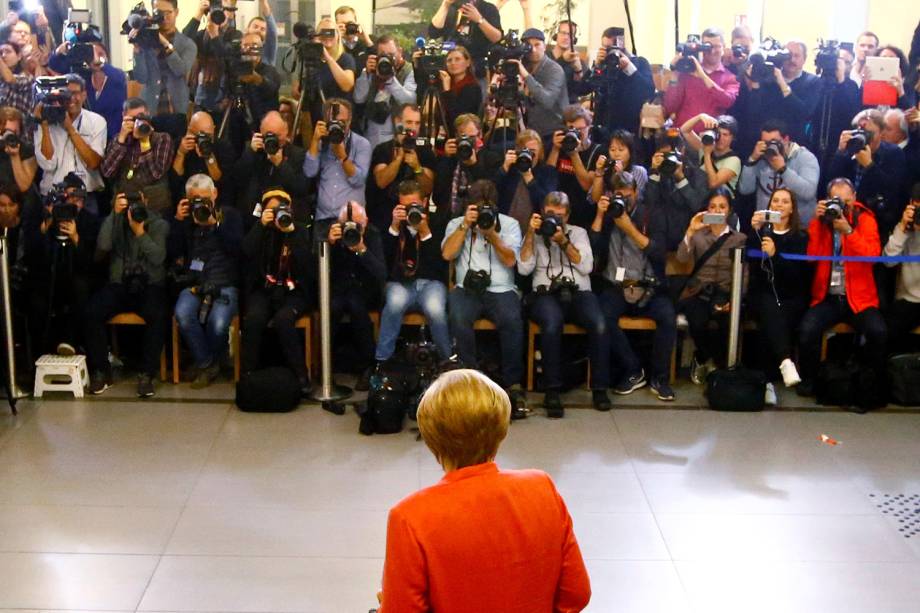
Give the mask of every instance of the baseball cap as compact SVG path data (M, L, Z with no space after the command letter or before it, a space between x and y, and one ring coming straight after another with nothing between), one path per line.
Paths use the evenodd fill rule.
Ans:
M527 28L521 36L521 40L525 40L535 38L545 42L545 36L544 32L538 29L534 28Z

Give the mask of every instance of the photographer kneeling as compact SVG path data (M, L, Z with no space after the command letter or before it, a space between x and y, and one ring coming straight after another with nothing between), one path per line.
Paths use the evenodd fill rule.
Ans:
M543 201L542 214L535 213L531 216L520 252L518 270L523 275L533 275L534 292L525 298L530 318L540 326L540 333L545 395L544 404L549 418L561 418L565 414L560 394L562 383L561 371L563 327L567 319L587 329L591 370L592 401L596 409L603 411L609 410L611 406L606 390L609 386L610 340L597 297L592 293L589 275L593 269L594 259L587 232L583 228L569 225L570 203L564 192L553 191Z
M97 242L97 261L109 256L109 277L107 285L93 295L86 309L86 329L87 360L91 375L90 393L101 394L112 385L112 375L108 357L107 323L117 313L133 311L145 320L142 345L143 353L143 369L139 376L137 391L138 396L144 398L154 395L153 378L157 375L165 337L168 308L166 303L165 278L166 243L170 224L148 207L146 195L140 191L116 194L112 213L102 223Z
M218 191L212 179L204 174L196 174L189 179L185 187L185 198L179 201L171 226L169 241L169 253L179 285L183 287L175 306L175 314L181 333L193 356L192 389L206 388L219 374L221 361L227 351L229 327L238 310L239 255L243 237L242 218L234 208L223 208L218 205Z
M291 196L282 190L268 190L262 196L260 223L252 227L243 241L243 254L247 264L243 321L242 353L242 368L247 374L260 368L263 334L270 325L275 329L287 365L299 379L303 397L309 395L311 387L299 334L295 327L297 320L309 311L314 266L311 265L311 246L309 230L295 223Z

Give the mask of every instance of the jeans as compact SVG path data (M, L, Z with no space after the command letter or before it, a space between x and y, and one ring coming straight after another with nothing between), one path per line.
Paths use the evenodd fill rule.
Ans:
M619 318L623 316L648 317L655 321L656 329L653 335L652 356L650 366L650 373L653 378L659 377L669 378L671 356L677 339L676 316L673 303L666 293L656 293L645 307L640 308L624 299L622 290L618 288L607 288L600 294L600 305L607 320L612 353L619 359L624 379L639 373L642 367L642 362L633 349L626 334L619 326Z
M685 314L688 322L689 332L696 347L696 358L698 363L703 363L711 359L720 367L724 366L727 358L729 312L713 313L710 301L695 296L682 301L679 305L679 311ZM710 322L715 322L716 330L711 330L709 326Z
M838 322L845 322L854 326L866 339L863 356L865 365L875 370L876 376L884 374L887 342L887 327L879 309L873 307L866 309L858 314L852 312L845 296L828 295L825 300L809 309L802 319L800 326L800 362L803 380L813 380L817 374L820 358L820 345L823 333Z
M562 385L561 369L563 329L566 318L586 329L588 338L588 350L591 368L591 388L598 390L606 390L610 385L610 340L605 319L596 296L591 291L575 291L572 295L572 301L566 313L556 295L536 295L530 308L529 317L540 326L540 341L545 388L549 390L559 390Z
M160 285L149 285L139 294L130 296L122 283L107 285L91 297L86 309L86 326L85 331L88 366L91 372L109 373L107 333L106 328L108 319L119 313L134 311L145 320L142 345L143 361L143 372L152 377L157 376L166 330L167 308L165 288Z
M305 364L305 356L299 334L295 327L297 321L307 310L307 300L301 291L289 292L281 288L257 289L246 296L243 330L241 356L243 372L250 372L259 368L264 331L270 325L275 329L286 364L291 368L301 381L308 381L309 377Z
M222 356L228 345L228 334L231 321L238 311L238 289L234 287L223 287L218 297L214 297L209 315L204 325L199 322L199 313L202 297L194 293L189 289L185 289L180 293L175 308L175 314L181 334L192 353L195 367L203 369L215 364Z
M910 332L920 324L920 303L915 303L899 299L892 302L886 317L886 324L888 329L889 347L889 353L902 353L910 350L913 337Z
M373 324L369 316L369 306L366 298L360 288L352 287L350 291L340 292L333 291L331 298L331 319L334 324L340 321L345 313L349 314L352 339L356 345L357 352L360 363L352 365L358 369L363 369L369 366L374 358L375 353L374 334ZM335 347L336 339L335 331L337 326L333 325L332 343Z
M376 360L383 361L392 357L402 324L403 315L411 308L418 308L426 318L434 342L442 359L446 359L452 355L450 335L447 314L447 287L440 281L425 279L417 279L410 282L388 282L384 290L385 304L381 314L380 331L376 351Z
M506 387L522 383L524 371L523 354L523 322L521 314L520 299L515 290L499 293L488 292L478 295L463 288L458 287L451 290L449 297L449 315L451 331L456 341L460 359L467 367L476 368L477 363L475 333L473 326L476 320L483 315L494 323L498 330L501 352L502 384Z

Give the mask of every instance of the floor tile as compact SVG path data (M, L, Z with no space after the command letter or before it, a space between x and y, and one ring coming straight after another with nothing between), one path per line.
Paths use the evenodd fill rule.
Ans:
M654 516L649 513L596 513L572 511L574 529L583 557L592 560L671 560L670 556Z
M588 560L586 564L591 579L592 597L585 613L689 613L690 609L673 562Z

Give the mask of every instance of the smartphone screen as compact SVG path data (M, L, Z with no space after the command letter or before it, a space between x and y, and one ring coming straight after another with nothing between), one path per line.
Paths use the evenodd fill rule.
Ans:
M725 214L719 213L706 213L703 217L703 223L709 225L720 225L725 223L726 218Z

